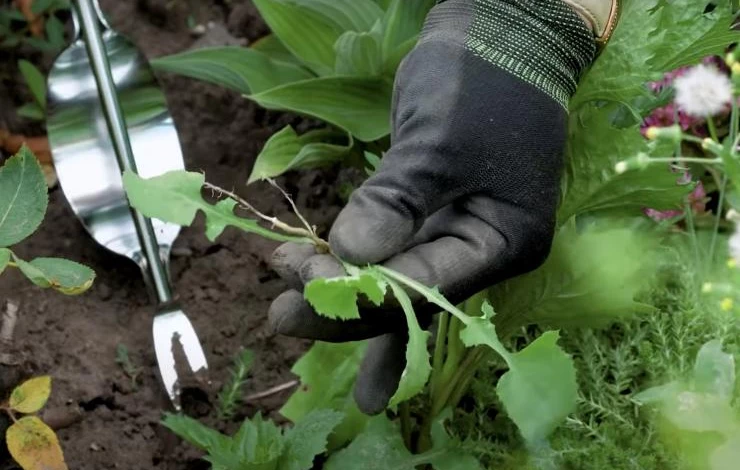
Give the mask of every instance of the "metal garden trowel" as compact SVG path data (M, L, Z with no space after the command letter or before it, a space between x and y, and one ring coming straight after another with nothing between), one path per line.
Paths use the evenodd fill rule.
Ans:
M129 41L111 30L103 16L97 0L72 0L76 36L72 45L57 58L48 77L48 133L50 146L60 185L73 210L96 241L109 250L132 259L140 266L148 286L156 296L157 310L153 324L154 346L162 381L176 409L180 408L178 378L175 356L182 350L192 372L208 368L202 347L190 321L174 301L169 276L169 258L172 245L180 230L178 226L147 218L129 206L122 184L122 171L132 170L144 177L153 177L169 171L183 169L184 163L175 126L166 106L165 99L145 58Z

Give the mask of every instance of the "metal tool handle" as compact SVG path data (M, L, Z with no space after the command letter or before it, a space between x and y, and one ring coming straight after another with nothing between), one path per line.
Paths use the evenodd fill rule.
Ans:
M107 31L111 30L111 28L105 17L99 4L98 0L92 0L92 6L95 12L100 28L101 36ZM79 9L73 5L72 12L74 31L73 39L75 40L79 39L82 34L82 27Z
M108 28L107 24L103 18L97 0L76 0L73 4L86 47L97 85L104 113L112 142L121 172L128 170L137 172L136 164L131 146L125 121L121 108L112 75L105 45L102 39L101 26ZM160 258L160 250L151 221L135 209L130 208L138 237L146 262L142 264L160 303L168 303L172 301L172 293L166 267Z

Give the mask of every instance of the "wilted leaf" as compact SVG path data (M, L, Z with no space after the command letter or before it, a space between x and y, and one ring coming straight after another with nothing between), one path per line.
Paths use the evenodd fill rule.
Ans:
M41 421L38 417L28 416L22 418L9 427L6 434L6 440L9 452L15 461L25 470L68 470L63 455L58 439L53 430Z
M312 468L315 456L326 451L327 441L328 436L344 417L343 413L331 410L321 410L317 409L307 415L285 433L285 441L286 447L278 465L279 470L308 470Z
M52 288L66 295L77 295L85 292L91 287L95 278L95 272L88 267L70 260L58 258L37 258L28 263L14 255L14 260L23 274L36 285L43 288Z
M304 287L304 296L315 310L320 314L329 318L346 320L361 318L357 306L358 294L362 293L376 305L380 305L383 301L387 286L382 277L378 276L371 270L365 269L352 268L348 276L332 278L320 278L312 280Z
M35 157L28 148L24 146L0 168L0 247L8 247L21 241L33 233L42 221L48 204L47 188L43 173L39 164Z
M51 392L51 376L43 376L30 379L15 388L12 392L9 401L10 408L18 412L26 414L36 413L45 406Z
M362 141L370 142L390 134L390 111L392 91L392 83L388 80L376 78L346 77L326 77L292 83L271 89L248 97L267 109L286 110L306 114L325 121L347 131Z
M311 78L315 76L301 66L272 57L256 49L232 46L198 49L156 59L151 62L152 66L157 70L179 74L229 88L243 94L256 93L285 84Z
M248 180L248 184L258 180L275 177L291 170L313 168L334 163L347 156L352 146L352 139L343 138L350 141L347 145L338 145L326 142L328 140L336 140L338 132L330 130L322 130L310 131L299 137L291 126L287 126L270 138L258 156Z
M249 233L254 233L269 239L280 241L291 241L299 243L307 243L311 240L292 236L288 236L274 232L259 225L256 220L239 217L233 213L237 202L230 199L225 199L214 205L203 199L201 191L206 179L202 173L174 171L149 179L144 179L133 173L127 171L122 178L131 205L148 217L155 218L175 224L188 226L192 224L198 211L202 211L206 216L206 234L211 241L215 240L227 226L233 226Z

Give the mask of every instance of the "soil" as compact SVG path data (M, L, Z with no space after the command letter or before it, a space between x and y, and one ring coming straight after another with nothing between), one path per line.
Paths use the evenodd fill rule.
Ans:
M70 470L127 469L206 469L208 465L198 459L199 453L186 446L159 424L169 404L156 375L156 364L151 338L153 308L136 265L97 246L78 223L59 188L51 189L48 215L37 233L16 248L21 257L62 256L87 264L97 272L97 280L90 292L76 298L34 287L12 269L0 277L0 315L9 300L21 307L14 340L21 366L0 368L0 394L4 395L24 377L47 374L53 376L53 393L45 413L58 432ZM204 238L202 219L193 228L185 228L175 245L172 262L173 285L203 344L208 359L211 384L185 398L187 412L229 433L243 418L261 410L279 421L278 410L291 391L241 405L238 414L228 423L216 420L216 393L229 375L233 358L243 346L256 352L256 361L244 390L245 394L261 391L294 379L289 369L309 343L272 334L265 318L270 301L286 287L269 268L269 257L276 244L228 229L214 245ZM295 116L264 111L232 92L189 79L163 75L161 81L178 128L187 169L205 172L209 182L236 190L262 210L290 220L289 205L267 185L244 186L251 166L267 138L288 123L303 129L310 124ZM182 51L200 44L249 43L267 32L250 1L173 2L164 0L100 0L115 30L127 35L151 58ZM336 170L288 175L279 182L294 196L303 214L325 231L342 205ZM14 65L21 51L0 57L0 124L14 132L39 135L44 129L13 116L13 110L29 98ZM139 374L135 384L116 361L116 346L125 345ZM213 31L202 38L194 37L187 26L189 14ZM26 56L48 66L53 58L34 53ZM15 468L1 454L0 469Z

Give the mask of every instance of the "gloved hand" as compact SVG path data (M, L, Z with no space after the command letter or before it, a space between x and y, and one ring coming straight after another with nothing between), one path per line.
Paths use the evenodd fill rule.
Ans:
M536 268L546 259L553 235L563 152L566 138L567 104L582 71L591 63L596 52L594 35L581 17L561 0L448 0L432 8L416 48L402 62L395 84L392 119L392 145L377 173L356 190L334 224L328 239L333 251L346 261L358 265L380 263L430 286L438 286L446 297L456 303L495 283ZM274 268L295 288L280 295L270 307L270 322L278 333L299 337L338 342L372 338L355 385L355 398L363 413L381 413L396 389L405 363L406 325L403 314L396 308L362 309L360 320L336 321L318 316L302 297L302 285L316 277L330 277L345 274L332 256L317 254L312 247L286 243L274 253Z

